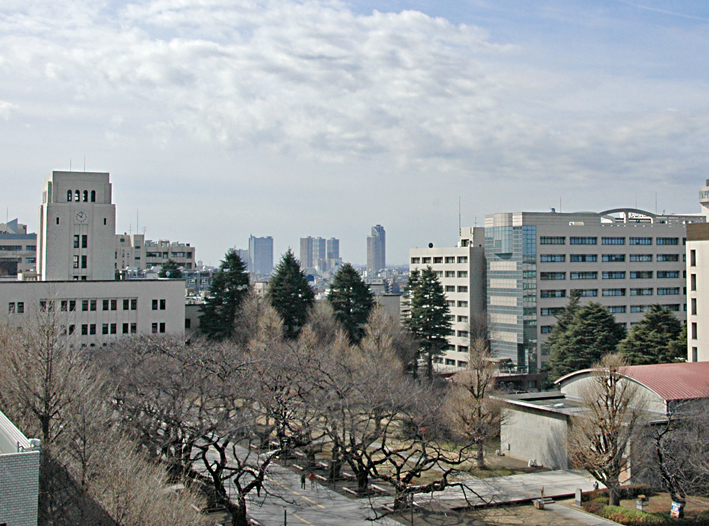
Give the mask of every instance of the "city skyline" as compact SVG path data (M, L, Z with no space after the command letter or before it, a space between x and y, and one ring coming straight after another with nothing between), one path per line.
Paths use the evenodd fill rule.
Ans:
M365 265L365 239L373 223L387 226L389 265L405 265L409 247L450 246L457 240L459 226L481 225L485 214L515 211L578 211L630 207L669 213L699 212L694 196L709 164L709 103L705 96L709 73L700 65L709 50L709 6L692 2L651 0L640 5L621 1L468 3L417 1L296 2L280 0L252 5L166 1L92 3L83 1L7 5L0 13L0 66L0 148L4 161L0 175L6 219L15 218L37 232L37 180L52 170L109 171L116 185L116 230L183 240L197 246L197 259L216 266L227 250L250 235L274 237L274 260L291 247L297 254L299 238L308 231L342 240L342 260Z

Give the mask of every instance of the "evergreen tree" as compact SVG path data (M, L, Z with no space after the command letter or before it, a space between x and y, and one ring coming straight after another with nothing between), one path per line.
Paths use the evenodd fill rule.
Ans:
M351 264L346 263L338 270L332 282L328 299L334 310L336 319L340 322L345 329L351 342L355 344L359 343L364 335L366 323L374 304L374 297L369 288L364 282L360 275Z
M427 376L432 380L433 370L433 357L440 354L447 343L446 337L450 334L451 324L449 317L449 311L444 290L437 276L431 268L427 268L420 272L412 272L407 287L409 296L410 308L407 325L419 345L419 353L425 353L427 360Z
M683 329L682 324L673 313L660 305L652 305L641 321L634 325L625 339L620 342L618 349L630 365L642 365L683 361L686 356L686 333L685 339L678 348L677 344L671 345L679 339ZM680 348L682 353L677 354Z
M601 360L605 355L615 353L618 344L625 336L625 329L618 325L613 315L608 312L607 308L598 303L592 302L582 307L571 307L576 310L570 320L562 316L562 324L552 330L552 345L549 346L550 356L548 363L548 370L551 379L555 379L577 370L588 368ZM553 333L558 330L558 334Z
M162 266L158 273L158 277L162 278L179 279L183 278L183 274L178 263L170 259L168 259Z
M284 324L285 334L288 338L296 338L299 334L301 329L307 321L309 312L314 302L314 293L308 281L292 251L288 249L277 266L271 279L268 293L271 303L283 320Z
M230 249L226 254L225 259L221 262L219 270L213 276L205 302L201 310L200 321L200 331L210 339L220 340L232 337L235 329L235 321L242 305L249 293L249 279L245 264L234 250Z

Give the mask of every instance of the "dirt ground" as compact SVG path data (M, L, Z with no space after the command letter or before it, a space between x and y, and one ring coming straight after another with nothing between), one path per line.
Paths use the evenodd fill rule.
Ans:
M667 493L659 493L650 497L643 510L652 513L656 513L660 512L669 513L671 508L671 499ZM685 514L689 517L693 516L703 511L709 510L709 499L698 497L689 497L685 509ZM625 508L636 509L636 502L634 498L633 500L622 500L620 504Z

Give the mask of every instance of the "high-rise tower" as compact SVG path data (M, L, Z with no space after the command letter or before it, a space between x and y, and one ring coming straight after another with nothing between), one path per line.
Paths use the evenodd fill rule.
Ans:
M386 259L385 255L386 251L386 234L384 228L380 225L372 226L371 235L367 237L367 271L378 272L386 267Z

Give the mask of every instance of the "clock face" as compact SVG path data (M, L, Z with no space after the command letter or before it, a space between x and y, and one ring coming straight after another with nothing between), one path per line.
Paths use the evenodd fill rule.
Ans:
M76 214L76 220L83 223L84 222L88 219L88 215L85 212L81 211Z

